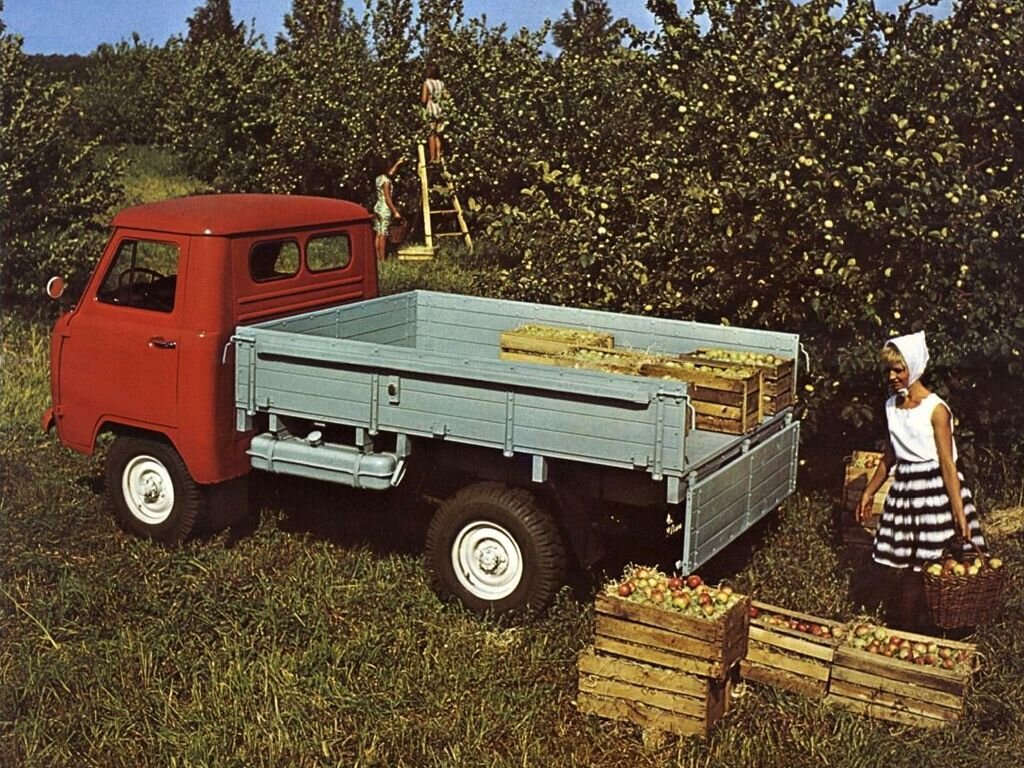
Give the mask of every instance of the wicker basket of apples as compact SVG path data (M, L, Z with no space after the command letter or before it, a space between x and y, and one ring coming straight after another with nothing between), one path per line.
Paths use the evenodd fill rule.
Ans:
M980 626L992 620L1000 608L1005 581L1005 568L1001 558L986 555L974 548L973 552L960 559L950 556L926 566L923 576L925 595L932 621L938 626L949 629Z

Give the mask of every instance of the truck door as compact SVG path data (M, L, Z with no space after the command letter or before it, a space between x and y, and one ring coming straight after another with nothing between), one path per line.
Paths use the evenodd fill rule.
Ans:
M93 283L64 329L61 350L60 401L64 406L60 415L62 435L70 443L87 443L100 421L111 420L161 428L174 428L178 422L178 365L181 309L179 277L189 238L170 235L135 237L128 232L110 246L114 249L104 273Z

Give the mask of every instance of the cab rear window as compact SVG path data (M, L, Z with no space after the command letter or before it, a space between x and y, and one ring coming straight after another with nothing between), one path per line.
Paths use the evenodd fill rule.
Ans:
M344 268L351 262L351 249L349 237L343 234L330 234L311 237L307 243L306 248L306 259L309 270L313 272L321 272Z
M299 273L300 255L298 243L292 240L260 242L252 248L249 258L249 270L251 279L255 282L263 282L291 277Z

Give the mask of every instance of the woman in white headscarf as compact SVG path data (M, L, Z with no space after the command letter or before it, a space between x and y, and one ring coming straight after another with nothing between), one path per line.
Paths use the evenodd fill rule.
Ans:
M940 559L957 536L984 550L985 542L971 493L957 467L957 452L953 434L953 419L948 405L921 382L929 358L925 335L922 331L891 339L884 345L881 355L892 395L884 403L889 437L882 460L864 490L856 512L859 521L863 521L871 514L872 500L892 469L895 474L874 537L872 556L875 562L897 570L902 576L898 619L904 629L919 629L924 617L923 583L919 573L928 563Z

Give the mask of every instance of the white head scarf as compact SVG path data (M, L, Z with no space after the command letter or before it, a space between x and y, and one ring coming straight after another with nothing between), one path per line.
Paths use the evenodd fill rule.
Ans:
M929 355L925 339L925 331L919 332L890 339L886 343L894 346L900 353L906 363L909 375L908 386L918 380L923 374L929 359Z

